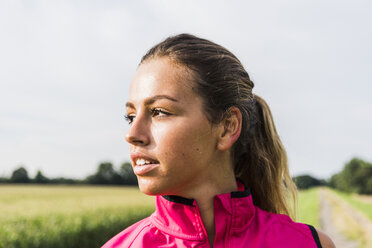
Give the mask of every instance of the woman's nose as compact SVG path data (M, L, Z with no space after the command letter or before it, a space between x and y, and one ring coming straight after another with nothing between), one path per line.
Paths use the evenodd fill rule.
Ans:
M149 144L149 140L148 129L146 122L138 116L131 124L128 132L125 136L126 141L131 144L134 145L141 146L145 146Z

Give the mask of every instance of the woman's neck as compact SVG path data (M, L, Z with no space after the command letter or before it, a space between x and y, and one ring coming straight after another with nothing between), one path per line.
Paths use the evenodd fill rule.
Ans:
M175 192L176 195L195 200L198 206L204 226L208 236L210 247L213 247L213 243L215 238L214 206L214 197L217 195L237 191L238 188L236 183L236 179L230 154L230 151L225 151L213 156L213 161L209 161L205 166L203 172L195 176L195 180L189 185L185 186L185 188L179 192Z
M228 178L224 178L224 180L219 182L218 183L214 181L212 185L208 184L205 184L201 187L198 190L193 198L195 199L198 205L203 222L208 235L210 245L212 248L215 236L214 210L214 204L213 206L214 196L216 195L225 193L229 193L233 191L237 191L236 180L234 174Z

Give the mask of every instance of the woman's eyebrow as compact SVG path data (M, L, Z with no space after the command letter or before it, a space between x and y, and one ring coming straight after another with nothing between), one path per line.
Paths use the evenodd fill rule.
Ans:
M125 106L128 108L130 108L135 109L134 104L130 102L127 102Z
M174 102L178 102L178 100L167 95L157 95L150 97L146 99L145 98L144 105L146 106L150 105L157 101L157 100L166 99ZM126 104L126 108L127 107L135 109L134 103L128 102Z
M157 95L150 97L145 100L145 105L150 105L157 101L157 100L166 99L167 99L174 102L178 102L178 100L167 95Z

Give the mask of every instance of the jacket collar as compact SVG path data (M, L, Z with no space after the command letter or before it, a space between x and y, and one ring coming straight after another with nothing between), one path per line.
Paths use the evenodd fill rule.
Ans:
M190 240L205 240L207 236L197 203L194 199L189 199L178 196L170 195L164 196L156 196L156 210L151 217L153 224L163 231L177 237ZM249 224L255 212L252 197L249 188L244 185L244 183L238 180L237 183L238 191L214 196L214 213L216 232L216 238L219 234L219 232L225 232L226 226L236 229L244 228L245 226Z

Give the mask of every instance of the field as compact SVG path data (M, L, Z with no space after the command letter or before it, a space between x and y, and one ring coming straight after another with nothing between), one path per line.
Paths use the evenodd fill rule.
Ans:
M341 192L336 192L338 195L352 206L362 212L372 221L372 196L364 196L353 194L349 194Z
M22 248L67 247L71 248L76 247L82 248L87 247L99 247L112 236L131 224L151 214L154 209L154 198L141 194L137 188L123 187L64 186L10 185L0 185L0 248ZM299 192L299 202L296 221L319 227L320 215L319 188Z
M320 213L319 193L319 189L317 188L312 188L312 189L300 191L299 193L298 200L297 221L298 222L300 222L312 225L317 228L319 227Z
M0 185L0 247L13 248L34 247L42 248L77 247L81 248L88 247L100 247L104 242L127 226L148 215L153 211L153 198L140 193L138 188L111 187L73 186L44 186Z

